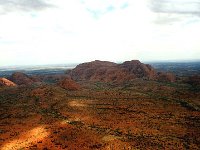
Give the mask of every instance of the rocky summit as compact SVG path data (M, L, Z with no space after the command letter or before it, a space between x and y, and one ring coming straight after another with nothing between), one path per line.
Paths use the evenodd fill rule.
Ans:
M156 80L169 82L173 82L175 81L175 77L172 73L157 72L151 65L142 63L138 60L126 61L121 64L114 63L112 62L95 60L95 61L80 64L70 71L66 72L72 77L72 79L79 81L82 80L110 82L123 82L138 78L141 78L151 80Z

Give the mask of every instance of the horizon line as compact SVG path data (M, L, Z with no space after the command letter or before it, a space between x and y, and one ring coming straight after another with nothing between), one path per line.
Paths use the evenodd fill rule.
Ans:
M68 65L72 66L73 65L77 65L82 63L95 61L97 59L93 59L95 60L80 62L76 62L60 63L52 63L46 64L48 63L42 64L29 64L21 65L23 64L14 65L10 65L4 66L6 65L0 66L0 68L5 68L10 67L8 68L17 67L40 67L51 66L55 66L55 67ZM200 62L200 59L185 59L179 60L181 59L174 59L170 60L138 60L143 63L168 63L166 62L175 63L180 63L195 62ZM103 60L99 60L102 61L106 61L118 63L123 63L124 61L115 61ZM130 60L124 60L126 61L137 60L139 59L132 59Z

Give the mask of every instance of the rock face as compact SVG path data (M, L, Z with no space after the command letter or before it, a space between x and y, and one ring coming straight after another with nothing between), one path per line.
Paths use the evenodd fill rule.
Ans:
M0 86L16 86L16 84L9 80L5 78L0 78Z
M119 65L122 69L123 68L129 72L127 73L133 74L131 75L135 75L135 77L140 78L155 79L157 75L156 70L148 64L144 64L142 63L138 60L133 60L131 61L127 61Z
M35 79L34 79L23 73L19 72L16 72L12 74L10 78L10 80L19 85L30 85L34 83L35 81L36 83Z
M91 62L80 64L75 68L70 71L66 72L71 76L72 79L77 80L97 81L110 82L122 82L137 78L142 78L152 80L161 80L170 82L174 82L176 77L171 74L163 73L159 73L151 66L147 64L142 63L138 60L127 61L121 64L117 64L112 62L95 60Z
M67 78L63 80L58 83L59 86L63 88L69 90L73 90L71 91L75 90L79 90L80 89L80 85L71 79L69 78Z

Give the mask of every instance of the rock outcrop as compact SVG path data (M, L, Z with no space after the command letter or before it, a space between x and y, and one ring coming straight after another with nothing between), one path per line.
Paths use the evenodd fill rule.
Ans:
M65 89L74 91L75 90L79 90L80 89L80 85L71 79L69 78L65 78L65 79L59 82L58 85L63 88Z
M161 81L174 82L176 77L172 74L166 73L158 73L151 65L142 63L138 60L127 61L121 64L114 63L112 62L95 60L91 62L80 64L75 68L70 71L66 73L71 76L72 79L78 81L82 80L91 81L115 82L122 82L131 80L137 78L141 78L151 80L157 80Z
M0 78L0 86L10 86L8 87L14 86L18 86L16 84L9 80L5 78Z

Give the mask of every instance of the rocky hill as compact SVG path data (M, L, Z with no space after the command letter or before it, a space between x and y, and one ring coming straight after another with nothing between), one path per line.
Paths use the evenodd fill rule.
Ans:
M173 82L175 81L175 77L174 75L169 73L157 72L153 67L148 64L144 64L139 61L140 60L125 61L124 63L120 64L114 63L112 62L95 60L91 62L80 64L75 68L70 71L66 72L75 80L86 80L93 81L114 82L122 82L130 80L137 78L141 78L151 80L157 80L162 81Z
M16 84L9 80L5 78L0 78L0 86L10 86L8 87L12 86L16 86Z
M36 78L32 77L20 72L16 72L11 75L10 80L19 85L30 85L36 82L38 82L40 81Z
M65 79L59 82L58 85L63 88L65 89L74 91L75 90L79 90L80 89L80 85L71 79L67 78L65 78Z

